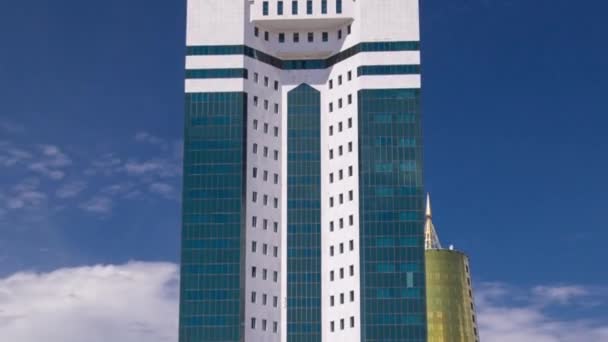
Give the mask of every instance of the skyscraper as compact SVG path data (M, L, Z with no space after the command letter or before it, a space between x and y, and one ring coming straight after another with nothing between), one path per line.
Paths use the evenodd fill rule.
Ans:
M428 342L479 342L470 270L469 259L464 253L457 251L451 246L446 250L441 247L433 222L429 196L427 196L427 204L425 230L427 302L428 318Z
M418 0L188 0L185 97L186 101L180 318L180 341L276 341L299 342L342 341L427 341L424 263L424 194L422 178L422 144L419 103L421 86L418 15Z

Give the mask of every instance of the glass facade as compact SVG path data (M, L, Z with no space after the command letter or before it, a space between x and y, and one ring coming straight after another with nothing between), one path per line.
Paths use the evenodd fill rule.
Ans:
M187 46L187 56L204 55L244 55L283 70L326 69L359 53L364 52L414 51L419 51L419 41L395 41L393 42L362 42L325 59L295 60L284 60L245 45L223 45L201 46ZM323 35L328 34L324 31Z
M241 68L227 68L225 69L190 69L186 70L186 79L195 79L218 78L241 78L248 79L248 74L247 69Z
M368 65L366 66L359 66L357 70L358 76L373 75L388 75L411 74L420 74L420 65Z
M427 307L428 315L428 342L479 342L475 316L468 259L462 252L449 250L426 250Z
M242 340L242 329L244 296L242 292L244 271L243 249L244 237L245 160L247 98L244 92L229 92L225 93L186 93L183 202L179 342L205 341L232 342Z
M287 337L289 342L321 342L321 170L321 150L320 93L308 85L302 84L288 93L288 154L287 173L288 177L287 192L287 245L288 249L287 266Z
M420 89L365 89L359 91L359 153L361 276L361 341L387 342L396 341L426 342L427 334L426 321L424 259L424 194L422 178L422 164L421 121L419 107Z

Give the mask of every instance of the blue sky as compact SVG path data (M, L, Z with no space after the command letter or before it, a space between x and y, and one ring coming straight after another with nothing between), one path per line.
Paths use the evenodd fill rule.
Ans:
M608 149L604 131L608 125L608 83L607 4L600 1L530 0L426 0L422 2L423 105L425 136L425 183L432 196L435 225L444 244L453 243L471 256L474 275L487 316L487 334L500 341L498 332L509 328L493 326L492 314L504 310L527 310L543 321L563 323L564 331L586 324L607 330L605 305L608 274L603 266L607 239ZM172 284L176 276L169 274L178 260L179 236L180 148L183 127L184 1L110 0L100 2L31 0L0 2L0 286L15 273L38 272L41 277L63 271L70 275L100 271L78 267L106 264L136 273L158 265L158 282Z

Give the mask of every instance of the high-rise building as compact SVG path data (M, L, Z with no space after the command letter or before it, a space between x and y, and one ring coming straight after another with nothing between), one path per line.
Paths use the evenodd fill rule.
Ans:
M425 230L427 302L428 328L428 342L480 342L477 327L470 269L468 257L462 252L455 250L452 245L447 249L442 248L433 224L430 202L430 197L427 196L427 204Z
M427 340L424 262L424 194L422 176L422 143L420 118L420 68L418 0L187 0L186 98L180 320L180 341L276 341L299 342L338 341L422 342Z

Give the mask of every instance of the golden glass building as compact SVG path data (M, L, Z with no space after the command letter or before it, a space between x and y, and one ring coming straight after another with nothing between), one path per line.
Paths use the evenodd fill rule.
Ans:
M433 224L429 197L427 195L427 203L425 231L426 285L427 294L428 342L480 342L477 327L471 277L468 257L464 253L454 250L452 246L447 249L442 249Z

